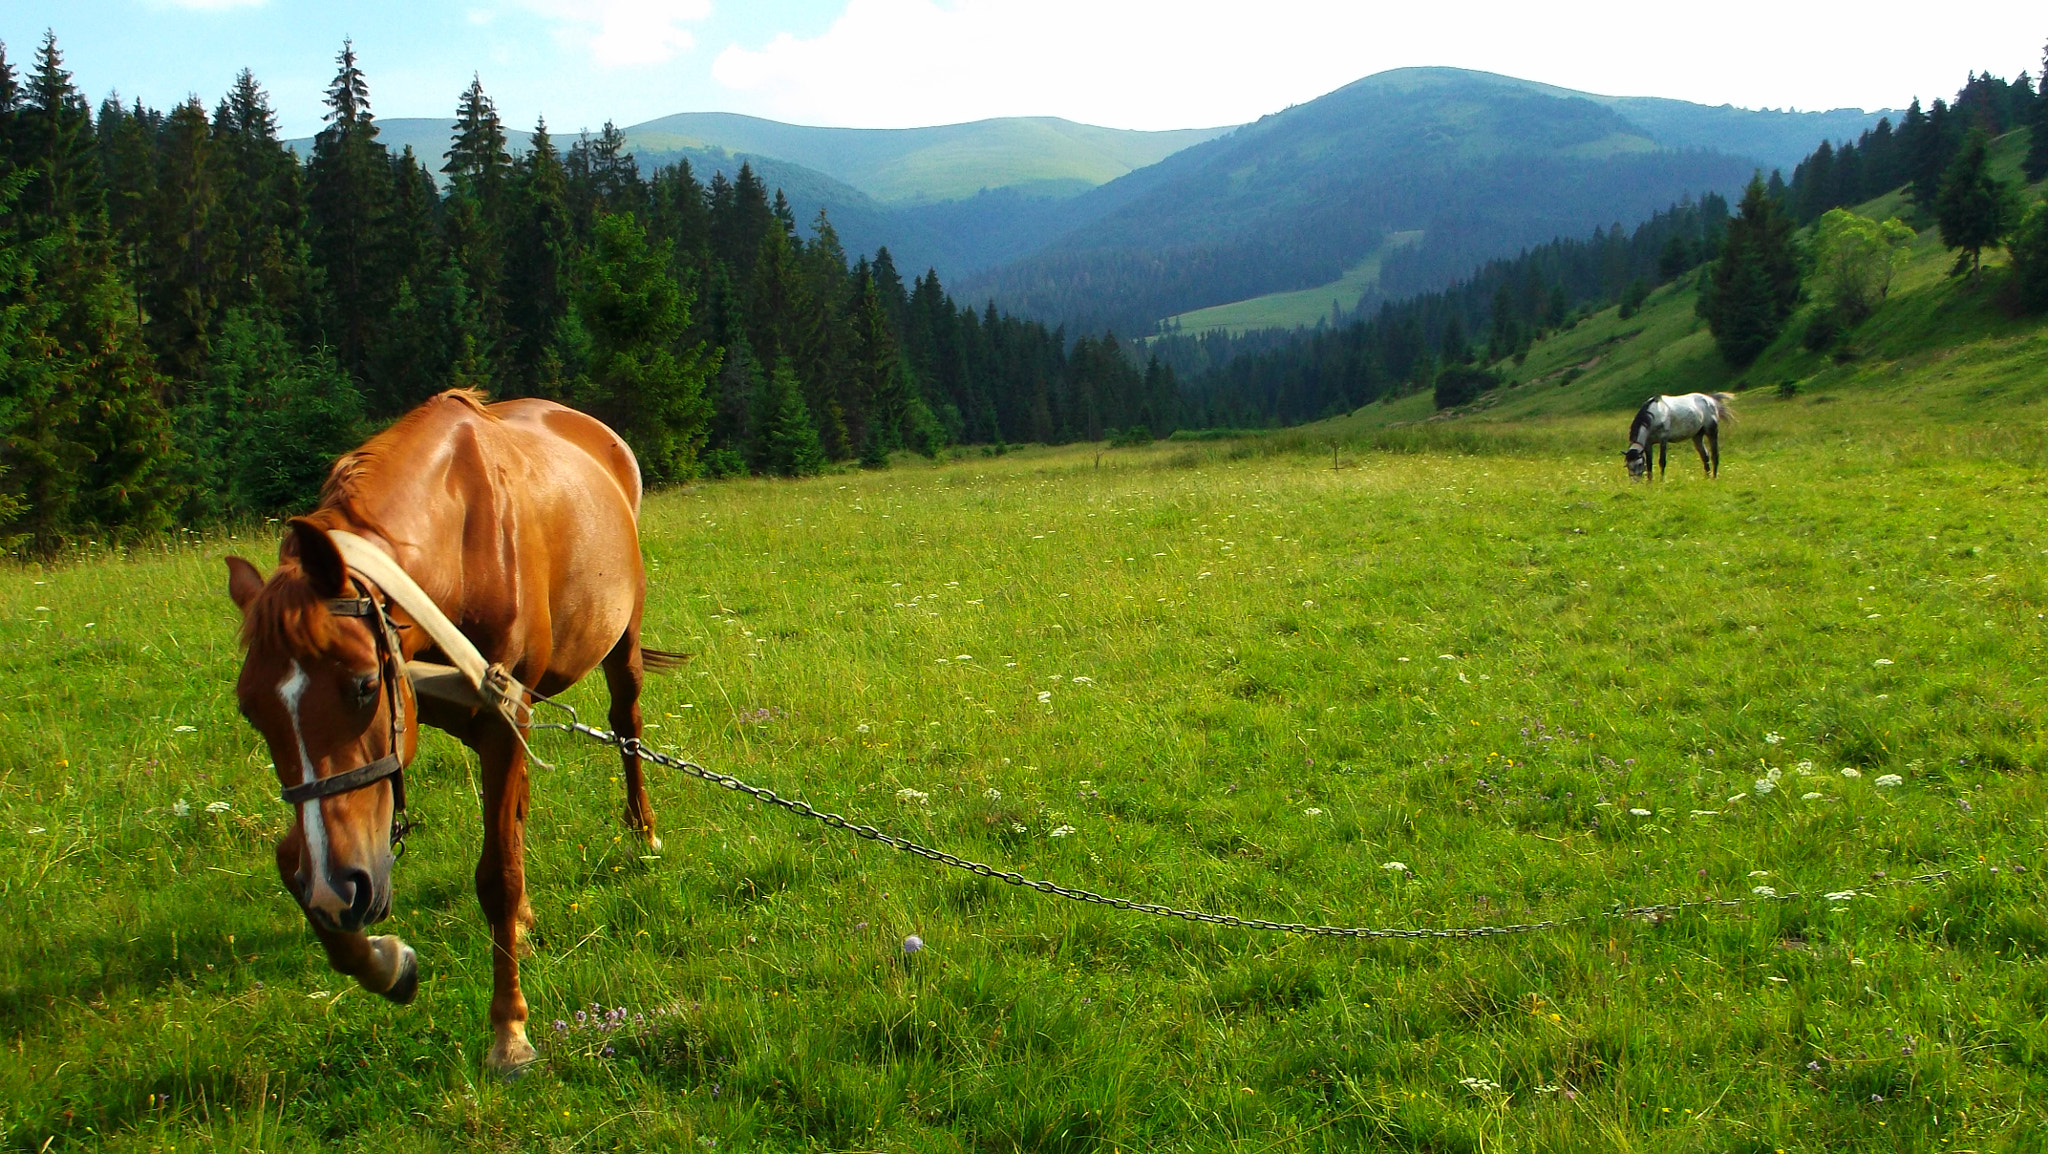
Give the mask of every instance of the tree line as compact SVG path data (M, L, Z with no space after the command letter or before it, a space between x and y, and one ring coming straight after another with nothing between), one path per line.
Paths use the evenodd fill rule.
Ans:
M379 140L367 79L351 45L341 49L322 127L303 161L279 140L275 109L246 69L210 111L195 97L165 112L110 96L94 111L73 82L52 34L20 75L0 50L0 543L45 553L81 536L134 537L184 525L304 507L334 456L428 396L449 386L556 399L596 413L627 437L651 482L748 473L801 475L840 461L882 465L894 449L933 453L949 443L1057 442L1174 427L1177 387L1170 369L1141 363L1111 334L1080 336L952 299L933 270L905 281L886 248L849 260L824 212L801 229L781 191L770 192L749 167L702 183L684 162L645 174L614 125L559 146L541 122L519 156L479 80L460 95L445 156L394 153Z

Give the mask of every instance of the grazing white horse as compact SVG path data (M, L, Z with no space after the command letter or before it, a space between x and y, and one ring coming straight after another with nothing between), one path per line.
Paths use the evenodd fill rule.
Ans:
M1720 423L1733 419L1727 403L1733 398L1727 393L1692 393L1681 396L1659 395L1645 402L1632 423L1629 435L1630 443L1624 454L1631 479L1647 479L1650 474L1649 450L1654 445L1658 451L1657 471L1662 475L1667 460L1669 443L1691 437L1708 477L1718 477L1718 431Z

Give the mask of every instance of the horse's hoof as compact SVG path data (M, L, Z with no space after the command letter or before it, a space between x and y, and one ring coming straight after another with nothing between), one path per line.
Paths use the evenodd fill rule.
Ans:
M659 837L650 835L647 840L646 849L651 854L660 854L663 849L663 842Z
M512 1081L524 1076L538 1064L538 1053L525 1036L523 1027L516 1025L500 1028L498 1038L486 1060L487 1067L500 1078L506 1081Z
M419 980L416 953L410 946L403 946L396 977L391 986L380 995L394 1003L408 1006L418 994Z

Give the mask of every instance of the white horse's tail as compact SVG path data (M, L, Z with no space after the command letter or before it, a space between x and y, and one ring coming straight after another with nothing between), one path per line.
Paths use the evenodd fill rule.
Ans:
M1715 392L1708 395L1714 403L1715 413L1717 422L1732 422L1734 418L1728 403L1734 399L1733 395L1725 392Z

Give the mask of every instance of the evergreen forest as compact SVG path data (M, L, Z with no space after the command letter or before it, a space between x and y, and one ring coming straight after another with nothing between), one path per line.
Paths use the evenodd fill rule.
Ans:
M0 544L40 554L86 539L124 541L185 526L305 508L335 456L427 397L450 386L556 399L599 415L627 437L651 483L751 473L802 475L841 461L883 466L894 449L933 453L949 443L1067 442L1131 428L1166 433L1176 420L1174 379L1157 364L1142 368L1113 335L1080 336L953 300L930 269L905 281L886 248L848 258L824 212L805 223L747 167L700 182L686 160L645 173L615 127L559 145L541 123L519 156L480 81L459 96L448 153L434 158L380 144L367 75L348 44L325 96L325 123L304 163L282 144L268 95L246 70L210 111L196 97L165 112L111 97L92 110L51 34L19 71L0 49Z

